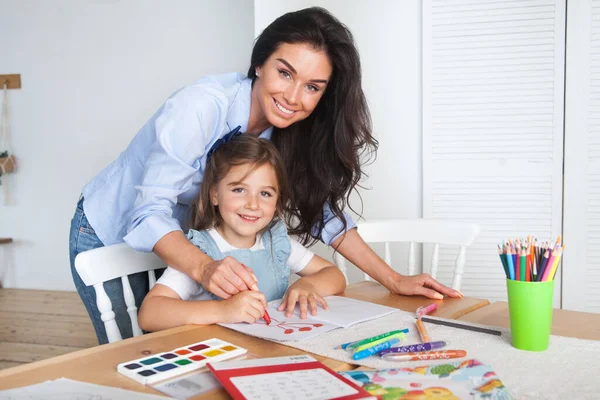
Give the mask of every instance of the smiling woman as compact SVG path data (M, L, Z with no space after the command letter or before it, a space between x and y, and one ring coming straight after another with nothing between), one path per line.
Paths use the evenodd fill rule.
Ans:
M250 119L256 118L258 123L265 127L272 126L282 129L308 117L316 107L325 91L332 72L332 66L325 52L315 50L312 46L303 43L295 44L283 43L267 60L262 66L257 66L255 70L256 76L252 96L252 102L260 105L250 117Z
M290 233L298 236L304 245L321 239L394 293L420 294L439 299L443 294L459 297L459 293L440 284L427 275L405 277L396 273L367 246L356 231L354 221L344 212L350 194L363 176L361 154L375 152L378 143L372 136L370 117L361 85L360 59L350 31L325 9L310 8L283 15L271 23L256 40L247 75L231 74L207 76L173 94L140 130L123 153L83 188L71 225L70 238L71 269L76 287L92 319L100 344L108 341L97 307L94 289L84 285L72 263L79 252L124 241L136 250L156 253L165 263L189 277L215 296L226 299L256 287L255 274L234 258L214 259L192 244L183 233L189 229L190 207L205 176L207 160L219 144L227 143L238 128L245 134L271 140L281 155L289 183L290 195L283 211ZM129 319L120 282L116 280L103 284L113 304L117 323L124 338L131 336ZM147 274L137 274L129 278L138 305L148 291ZM241 213L244 223L250 223L256 215L245 211ZM296 298L304 310L307 306L307 296ZM242 184L233 193L242 194L246 190Z

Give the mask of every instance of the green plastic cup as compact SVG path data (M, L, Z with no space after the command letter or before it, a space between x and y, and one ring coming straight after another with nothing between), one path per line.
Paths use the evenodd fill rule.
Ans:
M507 279L507 285L511 332L512 338L512 345L518 349L532 351L543 351L548 348L552 322L552 309L554 286L554 280L542 282L526 282Z

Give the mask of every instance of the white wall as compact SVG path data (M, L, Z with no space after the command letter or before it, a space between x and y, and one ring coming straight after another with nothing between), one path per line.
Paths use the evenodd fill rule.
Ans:
M179 0L171 2L156 0L101 1L85 0L0 0L0 74L21 73L22 90L10 90L14 151L19 163L19 172L13 175L14 200L12 205L0 205L0 237L13 237L16 243L0 247L0 274L5 272L4 285L8 287L73 290L68 257L68 230L77 199L83 185L118 155L146 120L174 90L206 74L236 71L245 72L249 63L254 31L253 2L249 0Z
M374 132L380 144L377 160L366 169L370 177L364 183L369 190L360 190L364 205L363 216L366 220L389 218L417 218L422 216L422 191L421 78L421 2L417 0L374 0L370 1L324 0L316 1L294 0L281 1L273 0L255 0L255 33L259 34L275 18L287 12L317 5L328 9L352 31L360 52L363 69L363 85L369 104L374 126ZM317 253L330 259L331 251L320 245L316 245ZM394 259L404 259L405 248L396 248L400 256ZM353 203L360 210L360 200L355 195ZM352 281L360 279L355 270L350 277ZM397 269L401 272L405 263L401 263Z

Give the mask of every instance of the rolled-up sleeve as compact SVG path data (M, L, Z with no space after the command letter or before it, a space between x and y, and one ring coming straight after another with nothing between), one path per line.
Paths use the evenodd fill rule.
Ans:
M167 101L155 122L156 138L146 162L142 184L136 187L137 195L127 235L123 238L131 247L139 251L151 252L158 240L168 233L181 229L179 221L173 217L173 210L179 195L191 189L194 176L199 170L199 160L204 154L208 145L213 141L225 122L228 105L227 98L217 90L212 91L206 88L185 88Z
M344 231L343 222L333 214L328 203L323 207L323 217L324 226L322 232L321 230L320 238L323 243L330 245L341 236L344 232L356 227L356 224L351 217L347 213L343 213L346 223L346 227ZM318 236L316 229L313 229L313 236Z

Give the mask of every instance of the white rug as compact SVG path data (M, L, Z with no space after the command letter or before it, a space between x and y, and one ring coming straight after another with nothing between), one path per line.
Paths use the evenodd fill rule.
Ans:
M432 341L442 340L448 343L445 349L461 349L467 351L467 358L473 358L491 366L501 380L516 399L600 399L600 341L595 341L556 336L551 336L549 349L543 352L532 352L515 349L511 344L510 330L503 328L489 327L502 332L502 336L476 332L428 323L425 323ZM398 329L409 328L409 332L402 344L421 343L414 324L414 314L399 310L390 315L343 329L337 329L312 338L299 341L277 342L285 345L352 364L357 364L379 369L421 365L444 364L445 360L401 362L384 361L375 356L357 361L353 360L350 353L343 350L335 350L334 346ZM484 325L468 324L475 326Z

